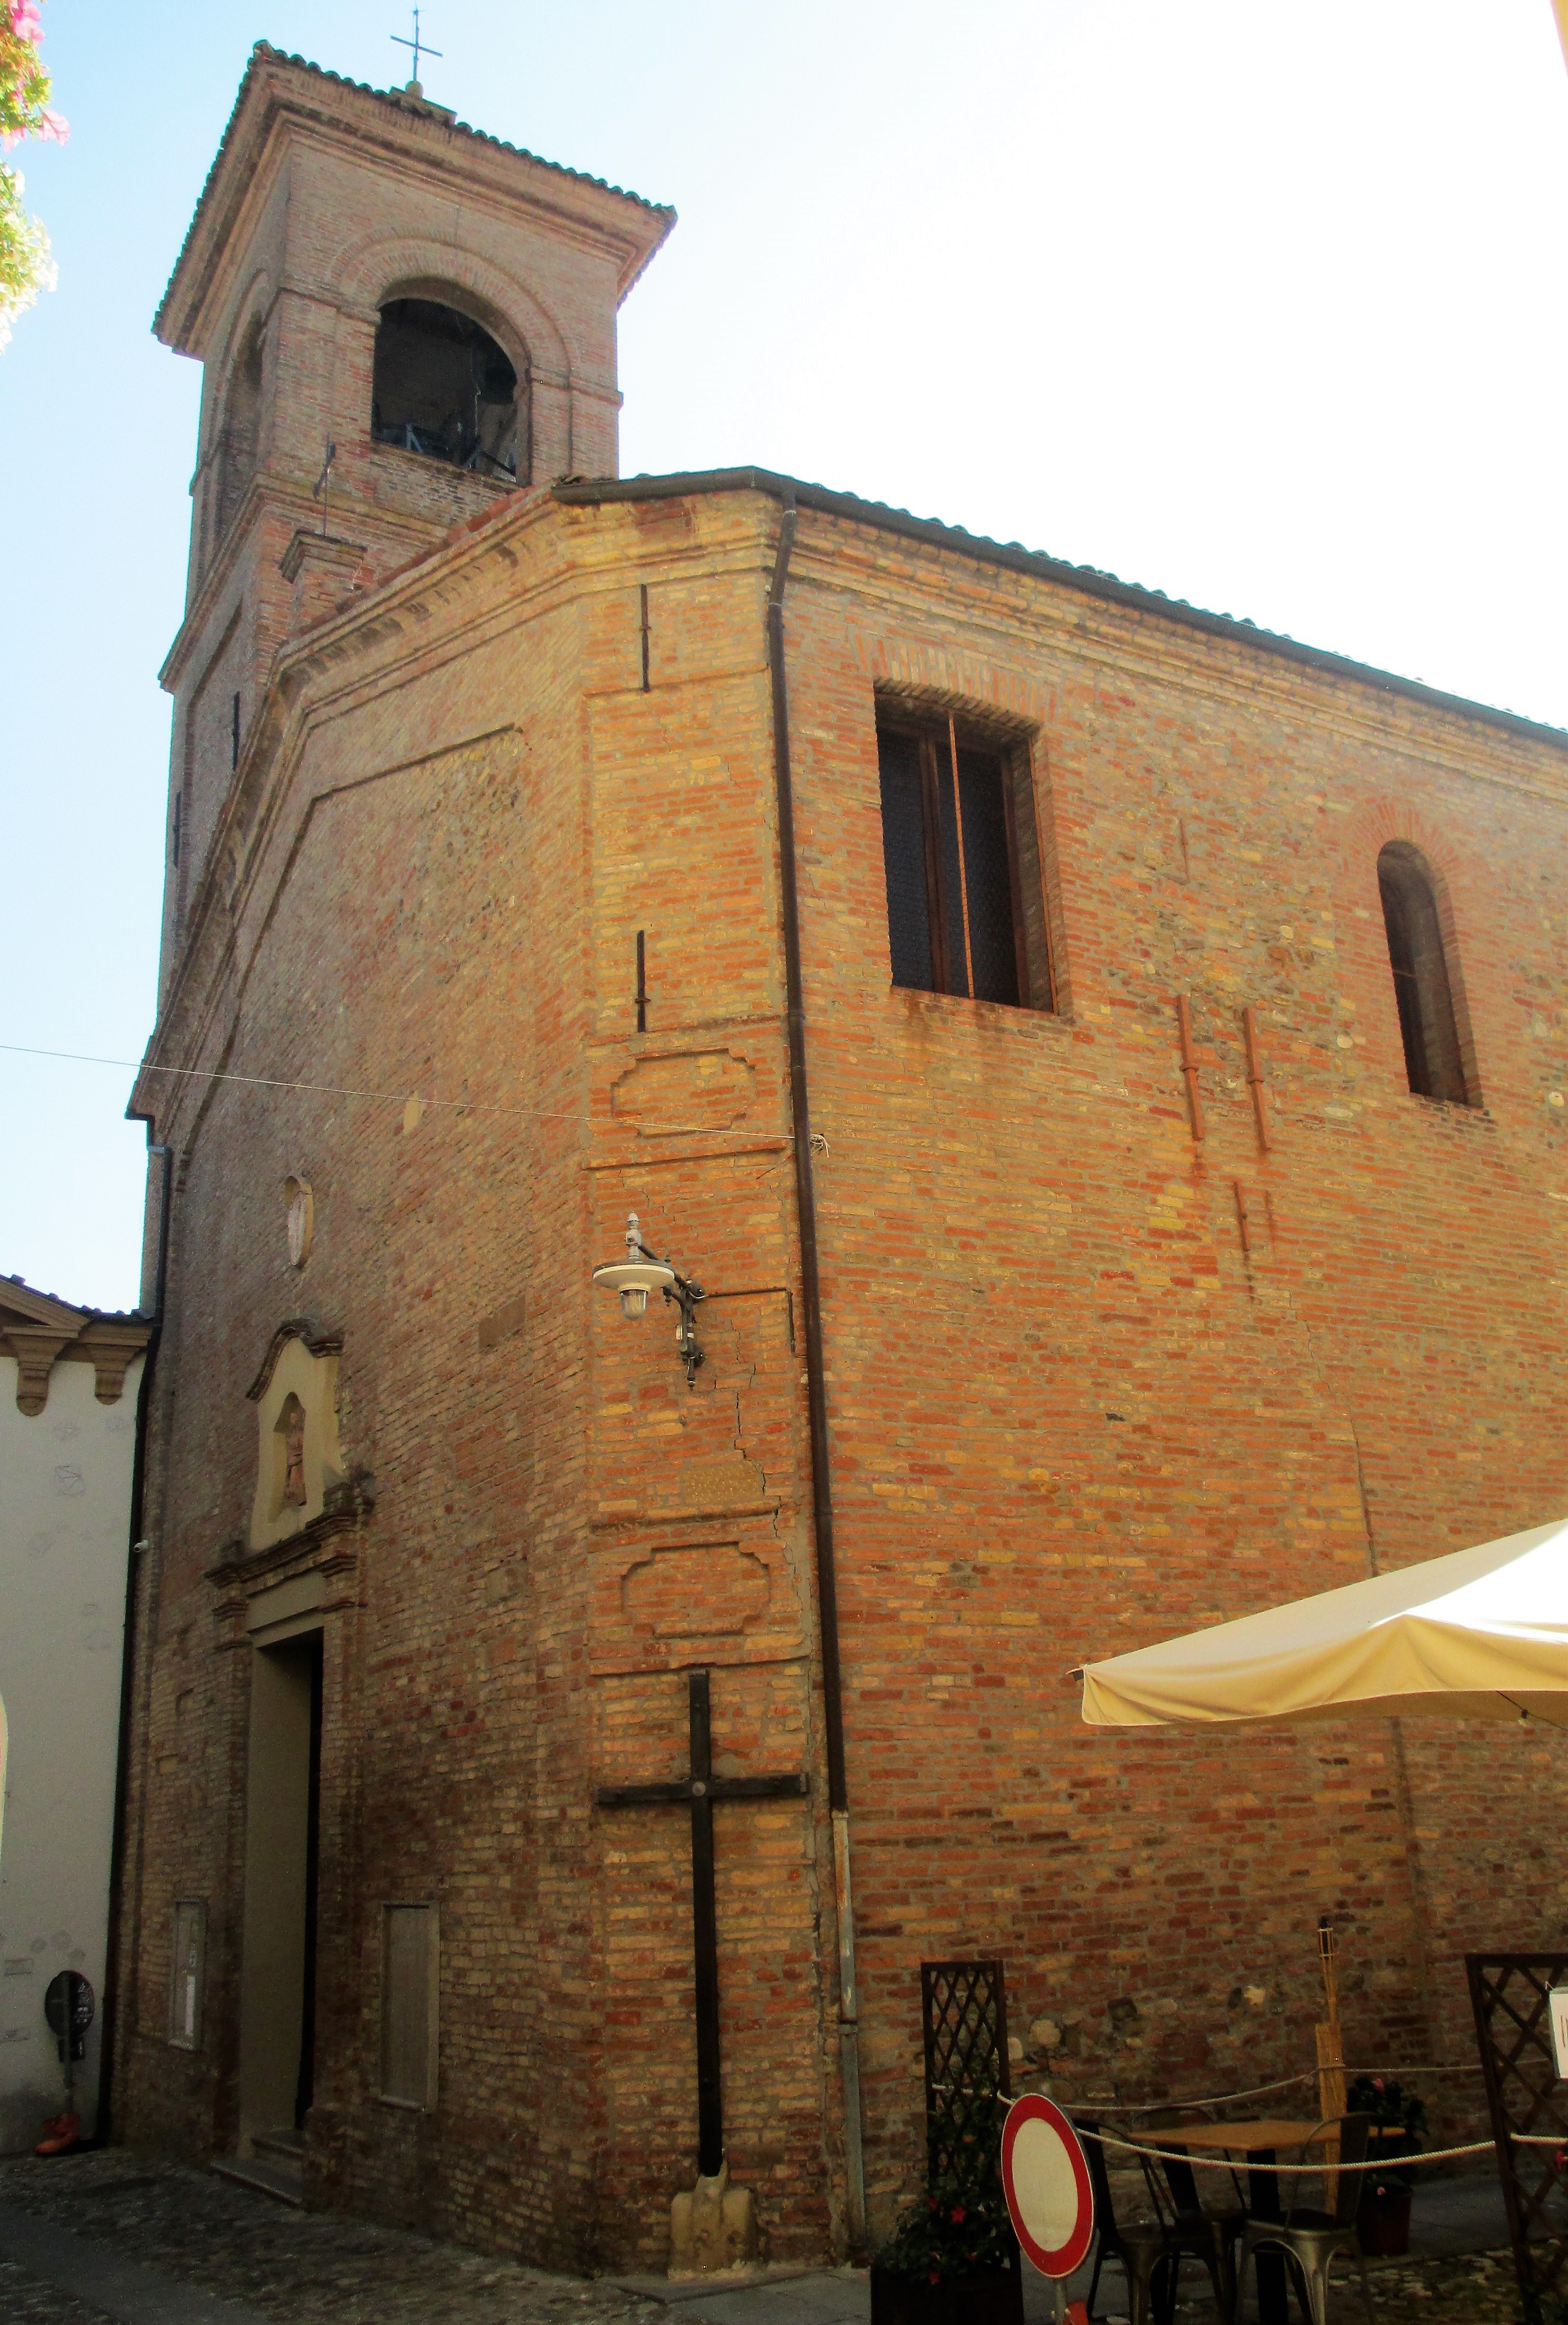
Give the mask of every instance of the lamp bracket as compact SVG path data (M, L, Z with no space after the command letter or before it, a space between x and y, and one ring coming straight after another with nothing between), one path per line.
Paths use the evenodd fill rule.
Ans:
M624 1283L649 1291L661 1289L664 1301L675 1304L680 1311L675 1341L691 1389L697 1371L707 1359L696 1336L695 1310L706 1296L703 1287L643 1244L636 1212L629 1214L625 1239L628 1261L594 1270L594 1282L617 1291Z

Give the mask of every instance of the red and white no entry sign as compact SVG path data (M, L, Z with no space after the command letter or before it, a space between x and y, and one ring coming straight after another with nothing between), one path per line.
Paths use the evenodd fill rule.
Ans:
M1027 2094L1014 2102L1006 2118L1001 2143L1002 2178L1010 2217L1022 2250L1038 2270L1057 2281L1070 2275L1086 2257L1094 2232L1094 2203L1088 2166L1075 2132L1062 2110L1044 2096Z

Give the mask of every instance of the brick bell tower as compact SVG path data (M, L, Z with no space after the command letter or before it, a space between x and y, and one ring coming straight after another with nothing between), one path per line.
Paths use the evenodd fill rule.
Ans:
M204 372L185 613L161 680L174 697L162 991L172 977L222 806L278 647L350 592L374 584L506 495L567 476L617 473L617 312L673 227L675 213L466 127L413 84L385 93L351 82L258 43L153 327L164 346L201 361Z

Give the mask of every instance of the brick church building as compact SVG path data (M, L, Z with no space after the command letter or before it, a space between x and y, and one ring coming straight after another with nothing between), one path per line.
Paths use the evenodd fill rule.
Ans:
M156 322L204 371L186 612L162 674L175 704L160 1012L133 1105L150 1119L164 1318L149 1405L115 2018L114 2109L128 2138L229 2161L325 2202L571 2267L666 2265L673 2203L721 2154L767 2257L823 2258L886 2234L922 2154L921 1962L1000 1957L1018 2075L1073 2100L1222 2090L1313 2065L1319 1917L1334 1919L1351 2061L1471 2061L1463 1951L1562 1937L1563 1739L1526 1725L1106 1736L1079 1723L1075 1664L1563 1514L1568 1504L1562 1316L1568 1226L1568 736L1047 559L760 471L617 478L616 318L673 213L468 129L418 93L361 88L258 46ZM625 1258L627 1214L668 1272L618 1299L592 1272ZM1476 2120L1464 2079L1435 2084L1439 2128ZM694 1929L712 1835L712 1953Z

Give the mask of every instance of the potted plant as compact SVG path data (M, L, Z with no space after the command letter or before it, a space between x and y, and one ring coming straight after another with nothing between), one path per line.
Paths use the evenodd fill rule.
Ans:
M1347 2111L1372 2117L1367 2159L1382 2168L1365 2172L1357 2217L1357 2234L1365 2254L1400 2256L1408 2251L1413 2173L1400 2160L1421 2153L1428 2129L1424 2101L1417 2095L1406 2096L1398 2080L1362 2075L1352 2083L1347 2099Z
M998 2184L966 2187L947 2176L921 2200L905 2218L893 2239L874 2257L871 2272L871 2325L1023 2325L1022 2274L1019 2252Z

